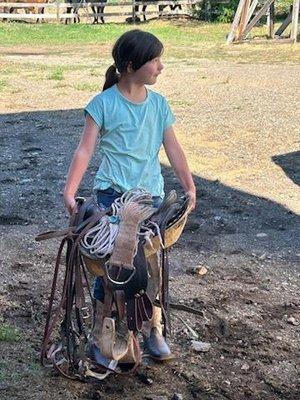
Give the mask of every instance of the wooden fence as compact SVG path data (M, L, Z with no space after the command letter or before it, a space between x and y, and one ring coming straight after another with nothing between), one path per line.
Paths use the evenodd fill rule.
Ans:
M106 18L122 17L135 19L150 15L154 16L179 15L190 15L193 7L199 0L152 1L110 2L87 2L83 0L77 2L67 3L58 1L46 3L37 3L33 2L29 3L13 2L0 2L0 19L5 20L46 20L55 21L58 23L63 22L67 19L73 19L78 17L82 20L93 22L94 17L102 18ZM91 7L105 7L105 11L101 13L93 13ZM181 9L178 7L172 10L170 6L177 6L181 5ZM143 6L147 6L146 11L142 11ZM164 6L164 8L159 10L159 6ZM138 11L136 10L136 6L139 6Z

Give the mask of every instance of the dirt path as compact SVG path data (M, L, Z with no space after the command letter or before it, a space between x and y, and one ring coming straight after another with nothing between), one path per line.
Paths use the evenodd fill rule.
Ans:
M20 330L19 341L0 341L0 397L5 400L50 399L60 400L87 399L144 399L156 395L168 400L177 392L185 399L218 400L299 399L299 329L300 325L299 268L300 261L299 230L300 195L299 110L300 68L294 65L242 64L189 58L179 64L170 55L166 60L165 77L155 88L167 96L177 116L177 132L187 152L197 185L198 208L189 221L184 235L172 251L172 270L171 287L172 299L203 311L202 318L174 311L172 345L178 359L167 365L143 365L138 376L112 377L103 383L81 383L68 381L39 366L38 356L53 270L53 260L59 242L35 243L33 238L38 232L68 224L61 202L61 193L71 155L79 138L83 123L81 108L95 91L95 85L100 85L101 76L108 64L106 48L100 64L93 49L86 49L75 59L70 52L58 54L45 49L14 49L1 56L2 71L11 67L10 84L2 93L1 118L1 163L0 292L1 322L15 326ZM177 316L180 315L198 334L200 340L211 343L212 348L206 353L195 353L191 350L189 333ZM81 195L88 196L97 165L95 156L82 185ZM75 66L66 71L62 80L49 79L51 68ZM189 275L186 269L199 265L207 267L208 272L204 277ZM168 189L179 187L172 173L166 164L164 170Z

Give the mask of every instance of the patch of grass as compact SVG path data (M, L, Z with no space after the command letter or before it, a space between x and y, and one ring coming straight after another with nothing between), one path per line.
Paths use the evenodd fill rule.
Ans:
M60 81L64 79L63 74L63 69L59 67L48 76L48 79L53 80Z
M3 76L12 75L16 73L17 69L10 66L8 67L0 65L1 71L1 75Z
M21 336L20 330L7 323L1 323L0 326L0 341L11 342L15 342L20 340Z
M4 90L8 85L6 81L4 80L0 80L0 92L4 91Z
M218 23L206 23L188 20L180 21L167 21L157 20L138 25L139 29L146 30L156 35L165 45L165 59L173 59L177 62L189 62L196 67L198 59L226 60L244 63L254 62L269 63L298 63L300 59L300 45L278 44L273 42L254 44L226 45L226 37L230 30L230 24ZM14 46L27 46L31 49L47 46L47 51L52 54L71 53L75 55L80 54L82 46L93 45L98 52L89 51L90 57L101 57L101 59L109 57L110 50L114 42L122 33L136 27L135 25L108 23L103 25L77 24L64 25L50 24L36 24L0 23L0 39L1 47ZM254 28L251 33L253 37L262 37L266 35L266 26ZM83 65L71 66L81 69Z
M41 371L41 367L40 363L39 363L35 361L30 361L27 366L27 369L28 371L36 373Z
M99 72L94 70L93 68L90 72L90 75L94 77L97 76L99 76Z
M15 383L20 381L21 379L21 375L19 372L19 371L14 370L10 362L8 361L4 362L1 362L0 365L0 382L6 383L5 382L10 383L8 382L13 382Z
M104 25L76 24L69 25L43 24L38 25L34 24L2 23L0 33L0 41L4 46L26 44L30 45L57 44L63 45L72 44L96 44L101 45L106 44L110 45L123 33L134 28L132 25L124 24L108 23ZM197 43L206 42L213 42L224 41L229 30L229 24L217 24L205 23L197 21L186 21L182 22L172 21L153 21L146 24L142 24L138 26L139 29L146 30L158 36L161 40L179 44L184 44L190 46Z
M86 24L72 24L68 25L46 24L21 24L12 22L10 23L1 23L0 36L0 44L7 46L24 44L31 45L40 45L49 44L53 45L58 44L60 45L90 43L99 43L97 44L109 43L117 38L122 33L131 28L129 25L117 24L94 25Z
M56 84L52 87L55 88L62 89L64 88L71 87L71 85L64 83L60 83L60 82Z
M169 102L171 105L178 106L187 106L191 105L191 103L187 101L181 100L175 99L177 100L169 100Z
M81 83L74 85L74 87L76 90L83 91L89 91L96 92L100 90L100 84L88 83Z

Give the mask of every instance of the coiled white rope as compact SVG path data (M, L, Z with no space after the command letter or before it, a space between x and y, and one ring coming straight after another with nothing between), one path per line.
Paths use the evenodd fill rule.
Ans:
M90 229L84 237L81 242L82 247L89 253L97 258L103 258L112 253L114 242L118 232L118 224L115 222L110 222L110 217L105 214L94 227Z
M152 205L152 197L150 193L143 189L132 189L132 190L125 192L121 197L116 199L111 206L112 216L104 215L95 226L89 230L82 240L81 245L86 253L91 254L95 258L103 258L112 253L114 248L115 240L119 231L120 216L124 205L133 202L142 205ZM143 222L140 224L138 236L143 236L147 242L151 244L151 238L158 234L161 244L162 244L161 234L158 225L152 221L148 220L147 223Z

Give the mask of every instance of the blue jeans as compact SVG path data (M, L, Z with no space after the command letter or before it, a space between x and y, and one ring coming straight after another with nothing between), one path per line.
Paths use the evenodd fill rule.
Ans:
M99 206L103 208L107 208L111 206L115 199L121 197L122 193L118 192L111 188L107 188L109 189L98 191L97 192L97 202ZM94 298L102 302L104 302L104 294L103 281L102 277L98 277L95 279L94 286L94 293L93 291ZM153 206L157 209L162 201L162 200L159 196L153 196Z

